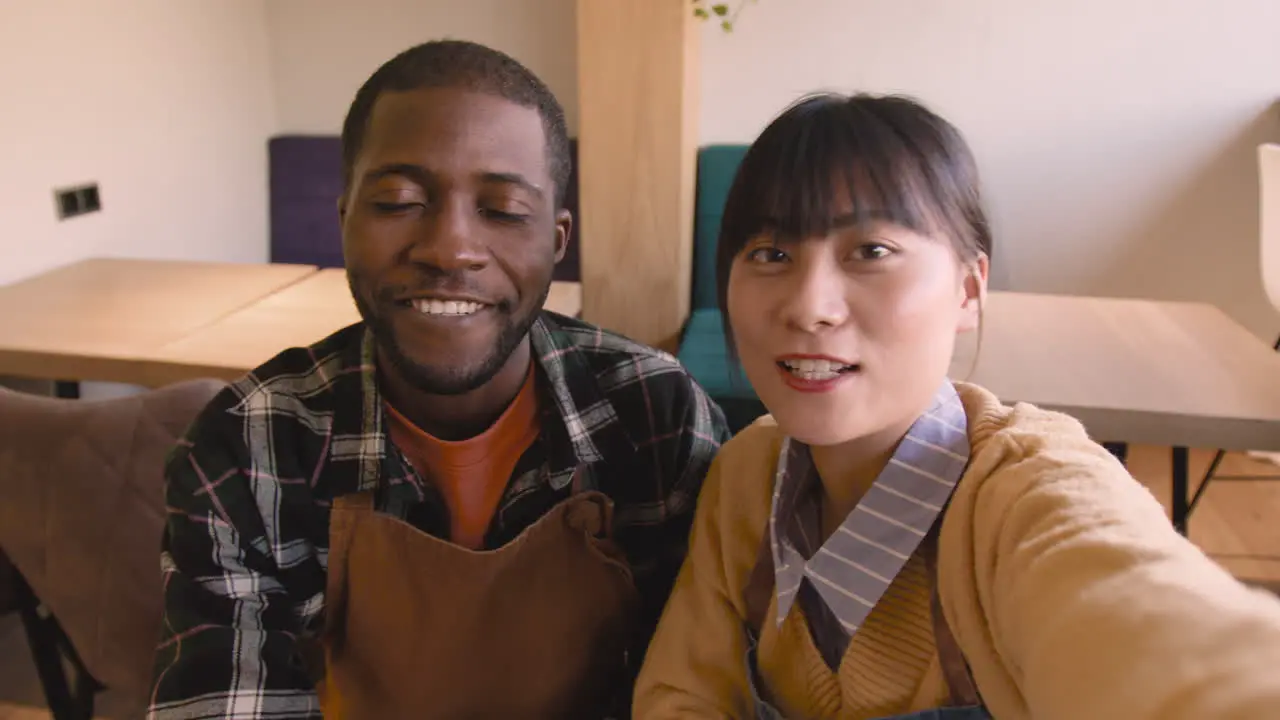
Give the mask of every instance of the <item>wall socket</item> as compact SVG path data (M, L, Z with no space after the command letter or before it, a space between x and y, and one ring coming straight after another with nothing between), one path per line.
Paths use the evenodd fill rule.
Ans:
M81 215L102 210L98 183L92 183L80 186L68 188L54 189L56 211L59 220L64 220Z

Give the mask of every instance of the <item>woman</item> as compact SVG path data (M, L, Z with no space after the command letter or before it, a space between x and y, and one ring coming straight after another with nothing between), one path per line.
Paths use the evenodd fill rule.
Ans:
M820 95L800 101L771 123L745 156L727 201L718 253L720 297L732 346L769 413L722 448L703 491L685 563L635 688L635 718L1247 718L1280 717L1280 602L1240 584L1174 531L1157 501L1071 418L1025 405L1008 406L980 387L946 379L957 332L979 331L992 243L972 154L952 125L911 100L893 97Z

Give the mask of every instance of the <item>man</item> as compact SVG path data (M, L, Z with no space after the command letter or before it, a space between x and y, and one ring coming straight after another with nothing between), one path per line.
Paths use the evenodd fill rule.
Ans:
M541 309L572 223L562 205L571 163L563 111L548 89L528 70L504 54L466 42L432 42L407 50L381 67L356 94L342 130L345 191L339 205L347 273L363 321L307 348L287 350L222 393L199 418L167 466L169 518L164 540L165 622L156 662L151 718L450 717L568 718L626 715L632 681L684 554L694 500L710 460L728 433L720 412L672 357Z

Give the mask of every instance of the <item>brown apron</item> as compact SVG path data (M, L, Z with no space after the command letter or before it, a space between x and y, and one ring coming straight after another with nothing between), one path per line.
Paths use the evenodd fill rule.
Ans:
M612 503L604 494L586 490L560 503L507 545L493 551L472 551L425 533L396 518L375 512L369 492L338 498L333 508L324 631L325 675L317 688L325 717L390 720L404 718L600 718L609 712L627 675L627 653L638 600L629 566L611 538Z

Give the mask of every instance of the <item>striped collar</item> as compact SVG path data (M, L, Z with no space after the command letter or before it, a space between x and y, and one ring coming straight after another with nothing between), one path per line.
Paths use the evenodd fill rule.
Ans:
M777 465L769 527L776 577L778 622L780 626L794 604L803 579L808 579L844 630L852 636L924 538L946 504L967 463L970 451L965 410L951 381L944 381L928 410L915 421L880 475L838 529L817 548L820 483L807 446L790 438L784 438Z

